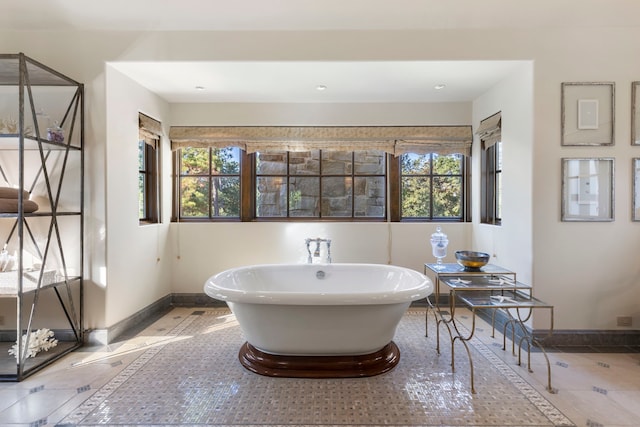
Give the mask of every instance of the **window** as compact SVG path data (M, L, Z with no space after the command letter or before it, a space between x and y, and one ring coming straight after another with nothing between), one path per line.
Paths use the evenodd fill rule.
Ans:
M174 153L174 197L173 218L182 221L236 220L240 221L275 220L412 221L469 221L469 157L473 138L470 126L217 126L208 127L172 126L170 133L172 149Z
M139 173L139 180L138 184L139 192L139 224L157 223L161 222L160 213L160 154L159 150L160 146L160 132L161 128L160 123L140 113L139 120L138 155Z
M138 144L139 170L139 221L143 223L159 223L157 203L157 166L156 157L157 159L156 147L148 144L144 140L140 140Z
M481 171L482 175L481 184L481 222L489 224L500 225L502 218L502 153L501 130L501 113L497 113L481 122L477 135L481 138L482 146Z
M334 219L385 220L389 214L391 221L412 220L432 221L437 220L466 221L465 184L468 158L461 154L404 154L396 158L377 150L348 152L313 150L301 152L278 151L258 152L250 155L236 147L220 148L187 148L177 150L178 177L176 210L180 220L210 220L231 219L247 221L255 219ZM392 196L387 213L387 192Z
M432 153L426 154L418 154L408 153L401 156L400 176L401 194L401 219L451 220L462 220L464 209L464 156L460 154L440 155Z
M501 200L502 178L502 155L501 142L499 142L483 151L482 168L482 184L483 188L482 195L482 223L501 225Z
M385 218L386 196L386 154L381 151L353 151L349 152L337 151L312 150L300 152L276 151L256 153L255 196L256 218L357 218L361 219L374 218L381 219Z
M181 219L238 219L240 215L240 149L231 147L225 148L184 148L178 151L179 165L179 210Z

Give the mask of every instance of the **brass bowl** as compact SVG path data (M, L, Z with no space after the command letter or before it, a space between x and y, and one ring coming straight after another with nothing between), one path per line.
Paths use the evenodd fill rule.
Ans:
M465 271L480 271L481 267L485 266L488 263L490 256L489 254L481 252L469 251L455 251L455 257L458 263L463 266Z

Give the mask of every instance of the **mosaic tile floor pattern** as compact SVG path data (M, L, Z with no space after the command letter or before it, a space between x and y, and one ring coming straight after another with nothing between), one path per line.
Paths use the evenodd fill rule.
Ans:
M465 351L456 351L456 373L451 373L448 345L444 345L440 356L436 355L433 334L424 338L424 311L409 311L400 324L394 339L401 351L400 364L391 372L374 377L353 379L296 379L263 377L245 370L237 360L237 352L244 340L235 318L224 309L210 309L187 316L172 331L166 331L166 339L145 351L136 360L67 416L59 425L182 425L272 425L342 425L471 426L570 426L574 425L543 396L526 383L513 369L478 342L472 347L476 378L476 394L470 393L468 363Z

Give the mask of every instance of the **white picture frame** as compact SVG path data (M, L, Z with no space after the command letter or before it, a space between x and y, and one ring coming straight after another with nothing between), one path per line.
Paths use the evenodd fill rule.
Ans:
M615 82L563 82L561 86L561 146L609 146L614 144L615 113L614 109L615 101Z
M562 188L561 221L614 221L614 158L562 158Z
M640 81L633 81L632 84L632 92L631 109L632 113L631 120L631 145L640 146Z
M632 221L640 221L640 158L633 158L632 161Z

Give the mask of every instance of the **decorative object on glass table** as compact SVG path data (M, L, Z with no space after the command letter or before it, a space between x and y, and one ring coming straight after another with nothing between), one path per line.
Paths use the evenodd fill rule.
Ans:
M489 254L483 252L467 251L456 251L455 254L458 264L464 267L464 271L480 271L481 267L485 266L488 263L490 256Z
M518 302L516 299L504 296L492 295L491 294L490 299L493 303L505 303L503 302L518 304Z
M516 283L511 279L510 279L503 277L498 278L490 279L487 281L493 284L501 286L508 285L513 285Z
M442 268L442 260L447 254L447 247L449 242L446 234L442 232L441 227L438 226L435 233L432 234L430 240L432 247L432 251L433 255L437 260L437 264L436 268Z
M456 284L459 285L466 285L472 282L469 280L465 280L458 277L450 281L450 283Z

